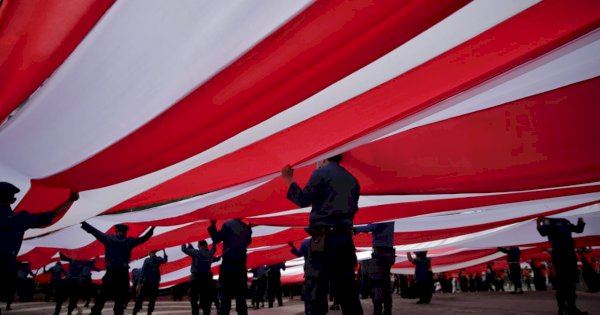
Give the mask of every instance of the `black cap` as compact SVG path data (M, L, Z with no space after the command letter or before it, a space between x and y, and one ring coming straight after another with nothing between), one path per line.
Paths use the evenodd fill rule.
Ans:
M12 184L7 182L0 182L0 196L8 196L12 197L20 191L21 190Z
M115 230L118 231L126 233L129 229L129 227L127 225L123 224L118 224L116 225L115 226Z

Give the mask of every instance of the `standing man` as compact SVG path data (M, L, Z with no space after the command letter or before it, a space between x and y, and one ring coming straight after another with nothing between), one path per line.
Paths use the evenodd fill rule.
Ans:
M537 229L541 236L547 236L552 246L551 256L555 272L556 298L559 309L559 314L589 314L579 310L575 305L576 295L575 291L579 276L574 241L572 237L572 232L582 233L585 227L585 223L582 218L578 218L577 225L574 225L564 218L553 218L537 217Z
M280 263L278 264L271 265L267 267L267 278L268 276L267 292L269 308L272 308L274 303L275 298L277 298L279 308L283 306L282 298L281 283L281 271L286 269L285 263Z
M287 198L300 207L313 206L310 213L308 231L311 235L311 255L323 255L324 268L323 275L330 280L334 290L333 294L338 298L344 314L363 314L358 292L358 284L355 278L355 269L357 265L357 260L353 238L353 220L358 208L358 201L360 193L360 187L356 178L344 168L339 165L343 155L339 154L317 163L317 168L312 174L306 186L302 188L296 183L293 177L293 170L289 164L282 168L281 174L288 186Z
M189 296L192 309L192 315L199 315L199 309L201 308L204 315L209 315L213 296L212 292L213 280L213 274L211 271L211 263L220 260L220 257L214 258L216 246L212 245L210 251L208 248L208 243L204 240L198 241L198 249L194 249L191 244L181 246L181 250L187 255L192 257L190 284Z
M500 247L496 248L500 251L507 254L507 260L509 267L509 278L511 282L512 282L514 286L514 290L511 294L523 294L521 276L520 255L520 251L519 247L513 246L508 248Z
M426 304L430 303L432 295L432 283L431 262L427 255L427 251L420 251L415 253L416 258L413 259L411 253L407 251L407 257L408 261L415 265L415 283L419 299L416 304Z
M48 290L46 293L45 300L47 303L52 295L54 301L57 301L61 292L61 289L64 276L66 276L66 272L59 260L54 266L47 270L45 266L43 268L43 274L50 273L51 276L50 281L48 288Z
M378 314L391 315L392 306L391 269L392 266L395 262L395 250L393 246L394 236L394 227L395 223L393 222L385 222L356 227L354 229L355 233L372 233L372 244L373 250L372 254L373 262L373 267L378 270L377 274L381 275L381 280L377 281L371 281L369 284L372 289L382 294L372 294L372 298L374 307L374 314Z
M156 255L156 250L149 251L149 257L144 260L141 275L141 283L142 287L136 299L136 302L133 311L133 315L136 315L141 309L145 297L148 297L148 305L147 314L151 315L154 309L155 303L158 293L161 276L160 271L160 265L168 262L168 256L163 248L163 258Z
M223 246L222 263L220 267L219 280L221 291L221 315L228 315L231 308L231 297L236 296L236 312L243 315L247 315L247 306L246 302L247 290L247 269L246 265L247 257L247 248L251 242L251 237L252 233L251 226L243 222L240 218L227 220L222 226L219 232L216 227L216 220L211 220L208 230L214 245L223 242Z
M62 215L79 197L78 192L72 192L67 200L52 211L41 213L31 214L26 211L22 211L18 213L13 213L11 206L16 200L15 196L20 190L15 186L7 182L0 182L0 278L3 284L0 287L0 300L4 299L7 303L6 309L10 310L16 288L17 270L16 258L21 247L25 230L32 228L39 228L51 224L53 219Z
M291 241L287 243L291 248L291 253L298 257L303 257L305 262L304 265L304 281L302 287L302 292L305 305L305 314L309 315L326 314L328 306L327 294L329 290L328 281L322 277L322 270L324 270L324 264L321 260L322 256L313 257L311 254L310 247L311 239L305 239L301 244L300 249L297 249Z
M60 259L69 263L69 267L65 281L64 290L64 294L61 294L60 298L56 300L55 315L59 314L63 303L69 297L68 315L71 315L73 310L77 307L77 303L81 294L83 293L83 288L81 278L84 268L95 268L94 264L96 260L79 260L73 259L59 252Z
M95 304L92 308L91 315L100 315L106 301L109 297L114 296L115 303L114 308L114 315L123 315L125 306L128 300L129 286L129 262L133 248L140 245L150 239L153 234L154 227L152 227L142 236L138 238L131 237L127 237L128 225L120 224L115 225L116 235L111 235L101 232L86 222L83 222L81 227L87 232L93 235L99 241L104 244L105 248L106 273L102 280L100 291L95 300Z

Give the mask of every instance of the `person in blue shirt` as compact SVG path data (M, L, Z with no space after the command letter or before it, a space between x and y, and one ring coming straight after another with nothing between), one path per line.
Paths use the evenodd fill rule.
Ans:
M363 314L362 306L359 299L358 284L355 278L355 270L357 263L356 251L353 240L353 220L358 208L358 202L360 194L360 186L357 180L353 175L340 165L343 156L340 154L318 162L306 185L302 188L294 181L292 168L289 164L282 168L281 175L288 185L287 198L300 207L312 206L309 218L308 230L312 238L311 248L312 255L322 255L324 264L323 276L330 280L332 287L332 293L338 300L344 314Z
M415 253L416 258L413 259L411 253L407 251L407 257L408 261L415 265L415 283L419 299L416 304L426 304L430 303L432 295L432 287L433 285L432 281L431 262L427 255L427 251L419 251Z
M221 290L221 315L228 315L231 308L231 297L236 296L236 312L243 315L247 315L247 306L246 302L247 290L247 249L252 240L251 236L252 232L251 226L245 223L240 218L236 218L227 221L222 225L221 230L217 230L216 225L216 220L211 220L208 229L209 234L214 245L223 242L222 262L219 273L219 282Z
M327 314L328 306L327 294L329 290L328 280L322 277L322 270L324 270L322 258L318 255L312 257L310 249L311 238L303 240L299 249L297 249L291 241L287 243L291 248L291 253L298 257L303 257L305 262L304 265L304 281L302 287L302 292L305 305L305 315Z
M80 282L81 294L82 298L85 302L84 306L89 308L89 303L91 298L94 294L94 285L92 282L92 270L96 271L100 271L100 269L96 267L95 263L98 257L96 257L86 262L83 266L82 270L80 274Z
M576 284L579 279L579 273L574 241L572 237L572 232L578 233L582 233L586 224L580 217L575 225L563 218L555 218L537 217L537 230L541 236L547 236L552 248L551 254L555 275L556 298L559 310L559 314L573 314L580 315L589 313L579 310L576 306Z
M279 307L283 306L281 284L281 271L286 269L285 263L278 263L280 264L269 265L267 268L267 278L268 276L267 292L269 308L272 308L274 303L275 298L277 298L278 304Z
M2 279L0 286L0 301L7 301L6 309L10 310L15 293L17 278L17 264L16 259L21 247L25 231L31 228L40 228L51 224L53 219L60 216L70 208L74 201L79 198L78 192L71 192L67 200L59 206L48 212L38 213L32 214L26 211L21 211L15 214L11 206L16 200L15 195L21 190L9 182L0 182L0 279Z
M193 315L199 315L199 309L201 308L204 314L210 314L210 310L214 293L213 295L212 288L213 274L211 271L211 265L212 263L220 260L220 257L215 257L216 246L212 245L210 249L208 249L208 243L204 240L198 241L198 249L194 249L191 244L181 245L181 251L192 258L189 296Z
M514 286L514 290L511 294L524 294L522 288L520 258L520 251L519 247L513 246L508 248L500 247L496 248L500 251L507 254L507 260L509 267L509 278L511 282L512 282Z
M57 301L61 293L61 289L64 276L66 276L66 272L59 260L54 266L47 270L45 266L43 268L43 274L50 273L51 275L50 282L46 292L45 301L49 301L51 295L53 300Z
M136 238L127 236L128 226L124 224L119 224L115 225L116 234L111 235L101 232L86 222L82 222L81 228L91 234L105 246L105 250L106 272L102 280L101 288L91 312L92 315L100 315L106 301L109 297L114 296L115 303L113 309L115 315L122 315L129 296L129 263L131 256L131 251L136 247L147 241L153 235L154 227L151 227L143 236Z
M368 265L370 269L376 269L371 271L371 275L377 274L377 280L373 281L369 281L369 285L374 308L374 314L381 314L390 315L392 310L392 292L390 279L392 266L395 262L395 250L393 246L394 238L394 221L386 222L358 226L354 228L355 233L371 233L372 237L372 261Z
M163 248L163 258L156 255L157 251L153 250L149 252L149 257L145 259L142 268L140 281L142 287L136 298L136 302L133 311L133 315L136 315L141 309L145 298L148 298L147 314L151 315L154 309L156 299L157 299L161 275L159 266L168 262L168 256Z
M59 252L60 259L69 263L69 267L65 281L64 292L58 300L56 300L55 315L58 315L65 300L69 297L68 315L71 315L73 310L77 308L77 304L80 294L83 292L81 283L82 275L84 268L96 269L95 265L95 260L77 260L69 257Z

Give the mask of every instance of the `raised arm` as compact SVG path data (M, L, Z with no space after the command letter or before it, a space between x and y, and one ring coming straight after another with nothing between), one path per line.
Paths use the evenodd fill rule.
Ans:
M53 215L53 217L57 217L61 215L67 210L71 207L74 202L79 199L79 195L78 192L72 191L71 192L68 199L63 203L51 211Z
M321 177L318 172L314 172L311 176L307 184L303 189L297 184L293 178L293 170L290 165L286 165L281 172L281 176L285 179L288 184L287 198L293 202L297 205L301 207L306 207L312 204L315 196L318 189L319 184L321 181Z
M409 262L414 264L414 261L410 252L407 252L407 258Z
M144 235L140 237L135 239L134 244L134 246L137 246L149 240L153 234L155 227L156 226L152 226Z
M291 248L291 253L298 257L302 257L303 256L295 246L293 243L294 242L289 241L288 244Z
M70 263L74 260L73 259L65 255L61 252L59 252L60 259L63 261L66 261Z
M216 220L210 220L210 225L208 228L208 232L211 238L214 245L218 244L219 243L223 240L222 231L218 231L216 227Z
M163 261L160 263L164 263L163 264L168 262L168 255L166 253L165 249L162 249L163 255Z
M109 240L106 234L96 229L96 228L84 221L84 222L81 223L81 228L92 235L99 241L103 243L107 243Z
M187 244L187 247L186 244L182 244L181 247L182 252L189 256L193 255L191 253L191 249L193 248L191 244Z
M571 231L577 233L582 233L584 229L585 225L585 223L583 220L583 218L578 218L577 225L572 225L571 223Z

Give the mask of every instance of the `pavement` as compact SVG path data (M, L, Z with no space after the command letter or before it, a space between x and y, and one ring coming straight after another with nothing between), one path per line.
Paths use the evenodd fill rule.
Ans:
M557 314L557 308L553 291L543 291L537 292L533 291L520 295L514 295L507 292L483 292L443 294L439 293L434 294L431 303L417 305L415 300L402 299L394 293L393 300L393 314L446 315L472 315L476 314L497 315L534 315ZM54 304L45 302L31 302L27 303L14 303L12 311L5 311L5 304L0 303L4 315L16 314L21 315L43 315L52 314L54 310ZM271 308L249 309L249 315L299 315L304 314L304 303L297 299L284 299L284 306ZM158 300L153 315L180 314L191 314L190 306L187 301ZM592 314L600 314L600 293L590 293L577 291L578 298L577 303L579 308ZM372 305L370 300L361 300L365 315L372 314ZM113 304L109 302L105 305L104 314L111 314ZM89 314L90 309L79 307L80 314ZM329 311L329 315L341 315L341 311ZM131 303L125 314L131 314ZM66 314L66 305L64 305L61 314ZM139 314L146 314L145 307ZM232 314L236 314L233 306ZM217 314L213 307L213 314ZM78 314L77 310L73 315Z

